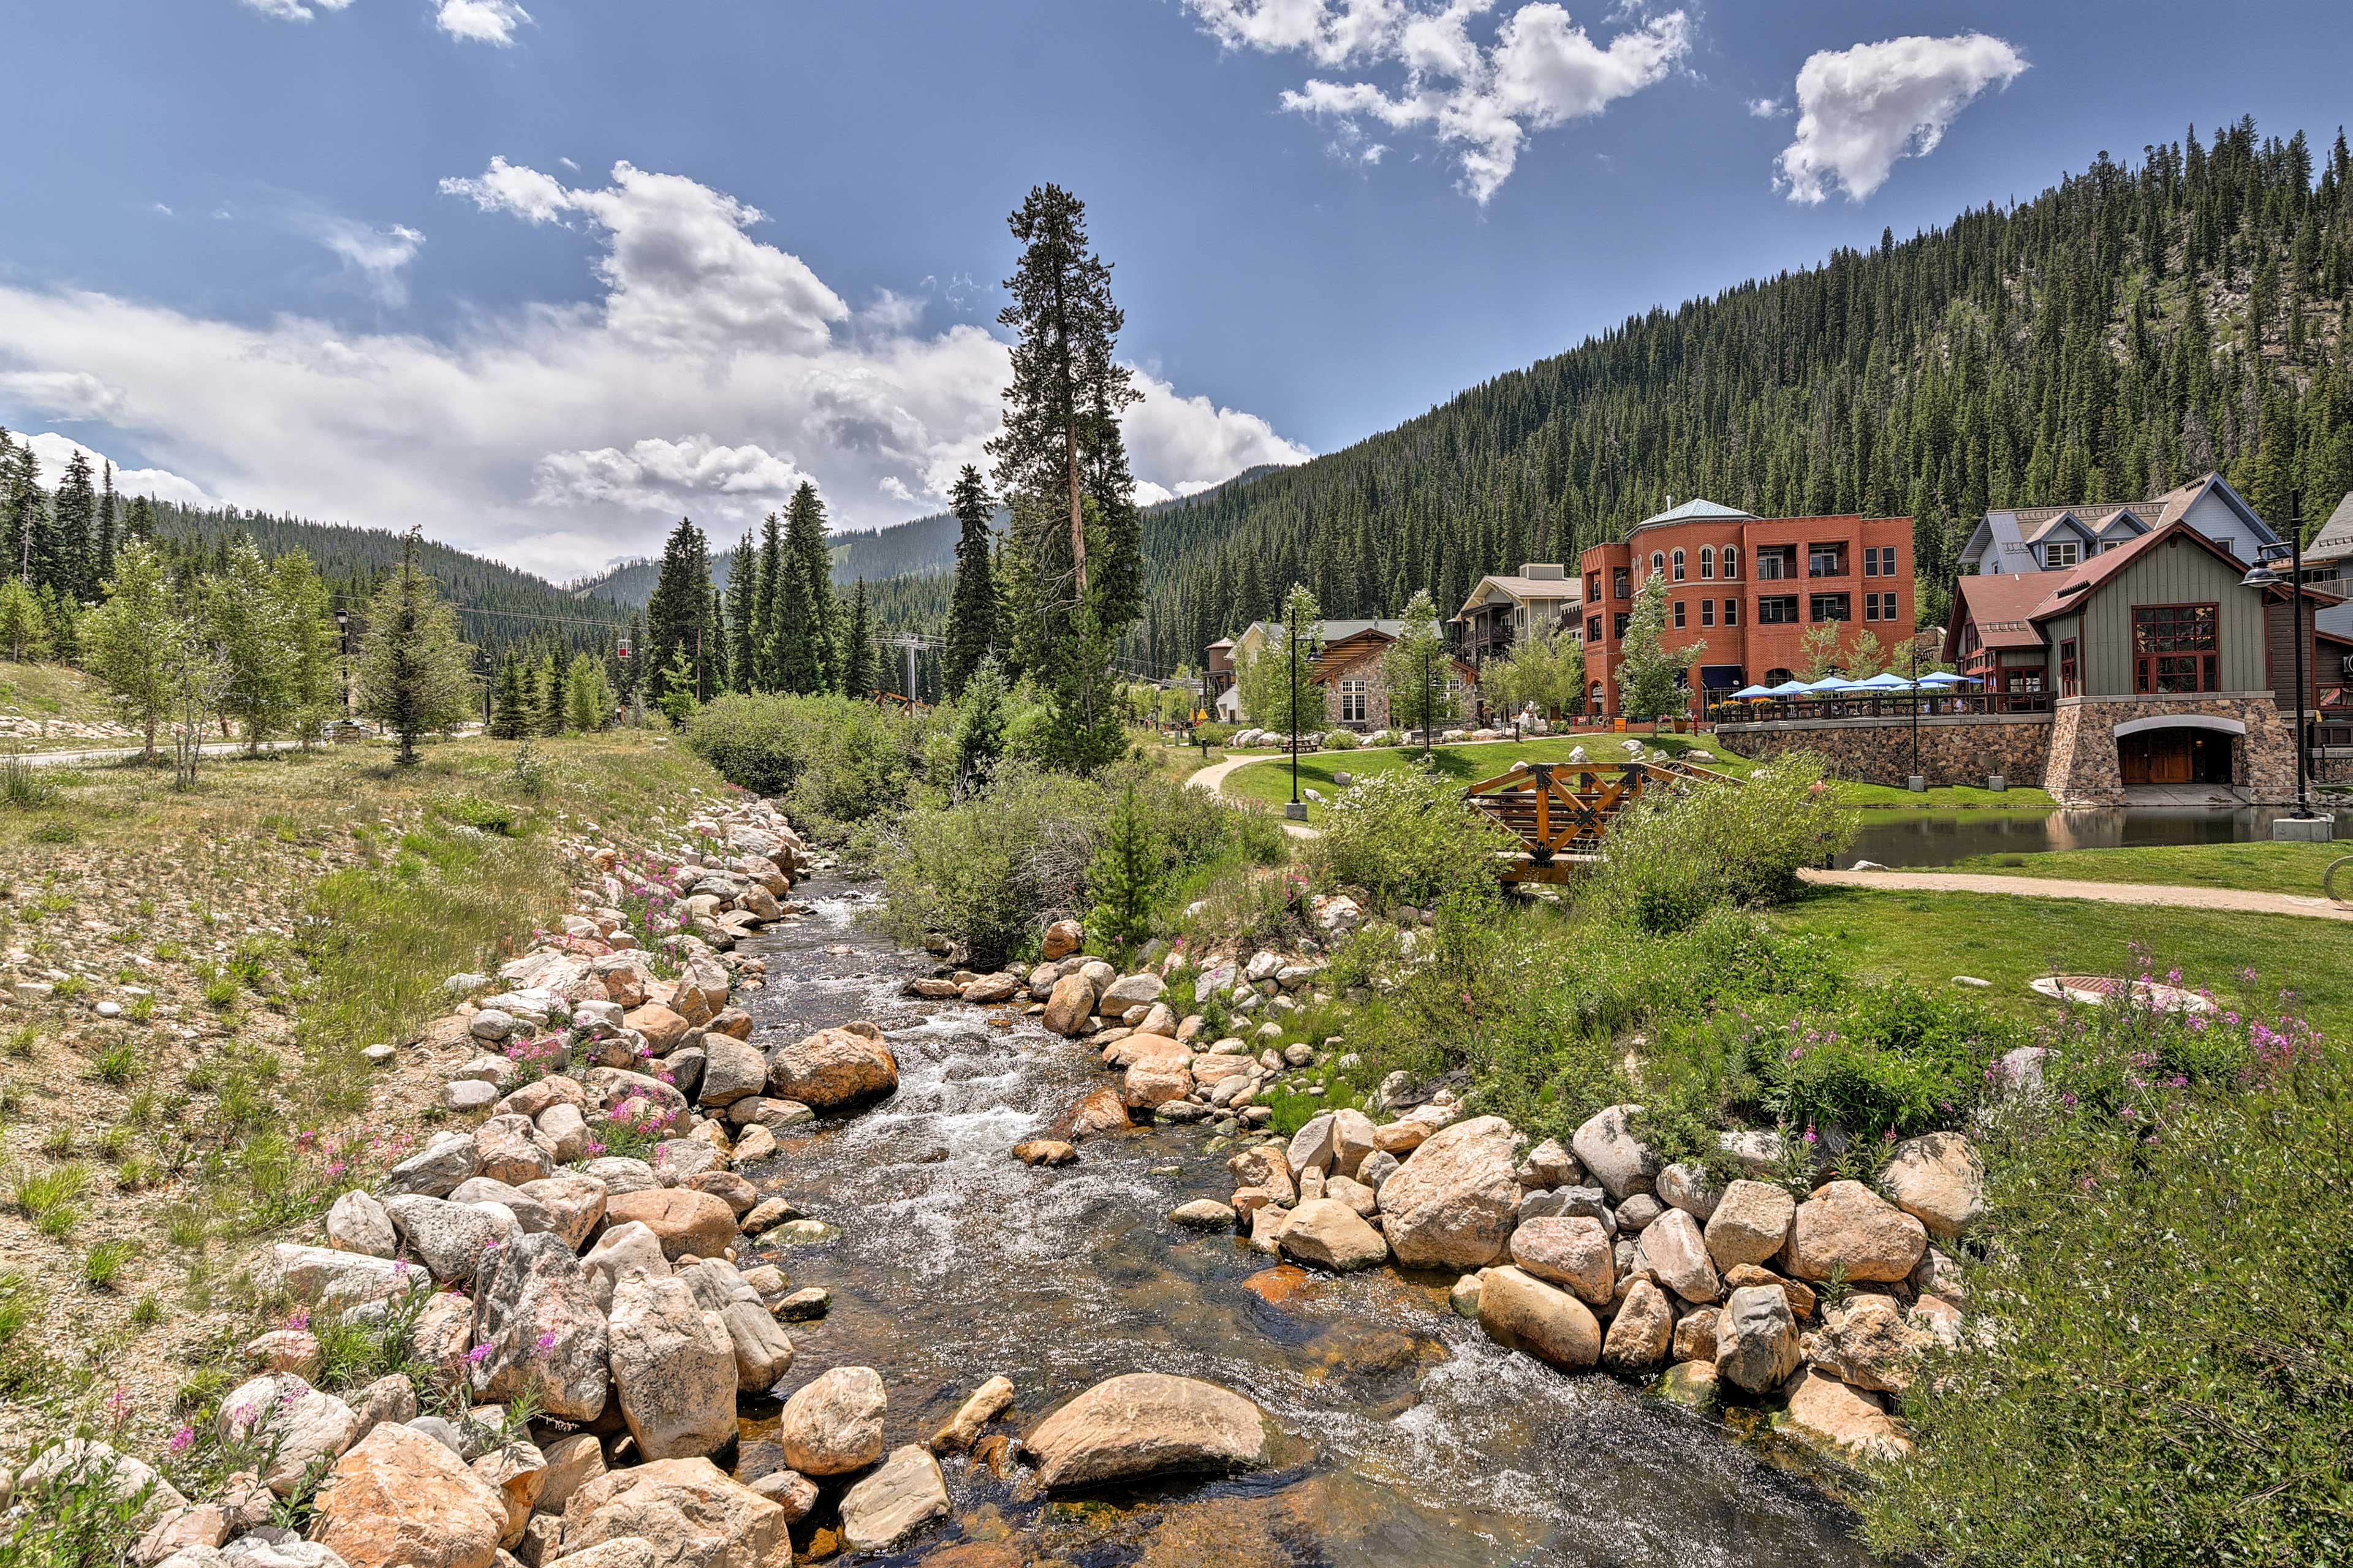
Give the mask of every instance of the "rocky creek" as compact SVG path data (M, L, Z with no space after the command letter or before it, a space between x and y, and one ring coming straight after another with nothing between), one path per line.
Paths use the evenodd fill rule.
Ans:
M781 1130L777 1157L744 1173L840 1231L836 1238L786 1249L780 1260L796 1284L831 1291L829 1315L791 1326L796 1354L779 1400L834 1365L873 1366L890 1387L889 1445L923 1442L991 1374L1011 1379L1017 1403L999 1430L1026 1431L1055 1405L1108 1376L1147 1370L1201 1377L1253 1397L1289 1436L1268 1469L1052 1502L970 1458L947 1460L951 1520L874 1562L1059 1562L1080 1565L1599 1565L1677 1567L1868 1563L1842 1510L1813 1483L1697 1416L1643 1400L1635 1385L1601 1374L1567 1375L1495 1344L1448 1309L1443 1280L1419 1282L1386 1268L1334 1277L1280 1264L1229 1235L1187 1231L1166 1218L1177 1203L1228 1194L1234 1184L1201 1127L1160 1125L1086 1142L1077 1165L1034 1169L1009 1154L1107 1080L1082 1046L981 1007L908 1000L902 986L932 963L878 936L860 921L871 895L826 878L795 888L806 915L749 936L740 951L766 960L770 982L749 999L762 1048L856 1017L882 1026L900 1064L896 1094L850 1114ZM778 1403L744 1405L745 1443L775 1436ZM824 1550L830 1518L824 1510L794 1530L797 1546Z

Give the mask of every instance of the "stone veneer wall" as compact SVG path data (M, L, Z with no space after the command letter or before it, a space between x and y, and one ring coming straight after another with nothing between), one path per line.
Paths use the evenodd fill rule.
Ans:
M1830 772L1840 778L1904 788L1911 773L1914 732L1909 718L1792 721L1767 724L1719 724L1715 733L1719 744L1739 755L1761 761L1798 751L1821 755ZM1930 787L1956 784L1983 785L1989 774L2002 773L2012 785L2033 787L2043 782L2053 724L2049 715L1947 715L1922 717L1919 726L1919 764Z
M2114 726L2124 721L2168 715L2197 715L2234 719L2246 725L2246 733L2233 744L2232 783L2258 804L2280 804L2293 801L2295 772L2292 724L2268 691L2161 696L2061 698L2057 701L2050 741L2051 763L2043 785L2063 805L2118 805L2126 802Z

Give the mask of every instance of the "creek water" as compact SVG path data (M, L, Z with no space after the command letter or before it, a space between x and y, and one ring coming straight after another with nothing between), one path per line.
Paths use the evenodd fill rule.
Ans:
M1898 868L1943 867L1969 857L2054 850L2270 841L2273 821L2289 814L2284 807L2136 806L2073 809L1998 810L1926 810L1864 812L1858 838L1838 862L1843 868L1863 858ZM2334 832L2339 839L2353 838L2353 813L2338 809Z
M1442 1282L1408 1280L1385 1268L1345 1278L1303 1275L1226 1237L1184 1231L1164 1217L1180 1201L1227 1194L1233 1184L1201 1127L1160 1127L1088 1142L1076 1166L1028 1168L1008 1153L1110 1079L1078 1044L961 1005L910 1002L900 986L930 964L861 926L867 894L822 879L796 891L807 913L743 944L770 965L752 1005L760 1046L859 1017L883 1027L901 1066L897 1093L849 1116L790 1129L775 1161L746 1173L842 1231L838 1241L788 1250L777 1259L796 1283L833 1293L826 1319L790 1326L797 1354L780 1396L836 1364L873 1366L890 1391L889 1445L923 1441L984 1378L1002 1373L1018 1390L1015 1412L994 1430L1025 1431L1053 1405L1103 1378L1137 1370L1197 1375L1253 1397L1288 1435L1267 1470L1048 1503L964 1458L945 1461L953 1516L876 1563L913 1563L966 1541L1004 1541L1023 1562L1153 1568L1767 1568L1869 1563L1844 1510L1810 1482L1700 1417L1643 1401L1637 1388L1603 1375L1567 1376L1495 1346L1447 1310ZM745 1440L775 1436L778 1405L745 1407ZM828 1520L824 1507L795 1533L804 1548Z

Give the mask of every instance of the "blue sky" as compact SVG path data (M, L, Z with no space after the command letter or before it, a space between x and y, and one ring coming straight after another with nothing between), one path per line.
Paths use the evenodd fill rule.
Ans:
M2268 131L2336 134L2353 44L2340 5L2291 1L2233 11L2169 3L1565 6L1525 0L79 0L16 7L0 130L0 423L101 450L159 489L427 531L560 576L649 549L681 510L730 538L801 477L816 479L842 524L867 527L928 511L990 432L1003 353L989 336L1012 256L1003 217L1032 183L1053 179L1083 196L1129 321L1123 346L1152 390L1129 428L1147 496L1197 489L1246 465L1334 449L1639 311L2040 190L2063 171L2251 111Z

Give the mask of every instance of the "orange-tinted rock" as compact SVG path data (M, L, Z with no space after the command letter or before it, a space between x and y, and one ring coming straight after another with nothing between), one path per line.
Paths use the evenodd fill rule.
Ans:
M724 1199L707 1192L682 1186L615 1194L607 1200L607 1226L617 1226L633 1221L644 1224L654 1233L666 1258L673 1259L689 1253L701 1258L717 1258L733 1242L738 1231L734 1212Z

